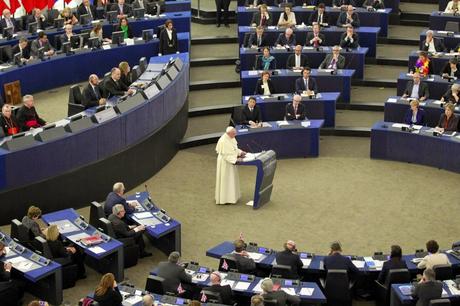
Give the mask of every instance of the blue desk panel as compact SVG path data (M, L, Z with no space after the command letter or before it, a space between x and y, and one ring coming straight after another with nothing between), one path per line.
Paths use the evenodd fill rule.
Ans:
M358 27L355 32L359 35L359 40L360 46L368 48L369 50L366 56L371 57L376 57L376 52L377 36L381 29L377 27ZM321 30L321 33L325 35L326 45L331 46L340 44L340 36L344 33L345 29L336 26L332 26ZM279 35L284 32L284 29L274 27L270 27L265 30L267 37L267 41L270 45L274 45ZM296 42L302 45L305 45L307 33L312 31L311 27L306 27L302 28L297 28L293 31L296 35ZM239 34L239 44L242 45L243 43L245 33L250 33L255 32L255 28L247 26L239 26L238 30Z
M360 48L348 52L342 49L341 53L346 59L345 69L354 69L355 71L353 78L362 79L364 74L365 57L368 50L368 48ZM311 47L304 47L302 52L308 59L310 68L318 68L328 53L329 54L333 52L331 47L322 47L319 52ZM249 70L253 69L257 55L263 54L256 49L250 48L240 48L240 52L241 70ZM288 57L295 52L284 49L271 48L270 54L276 58L277 64L277 69L287 69L286 65Z
M385 7L387 8L391 8L392 10L392 14L397 14L399 11L399 5L400 1L398 0L384 0ZM316 1L312 2L316 5L320 3L324 3L326 7L327 6L332 6L332 0L324 0ZM298 0L294 2L296 3L296 5L300 6L307 1L302 0ZM238 0L238 6L244 6L245 4L245 0ZM274 0L266 0L267 5L272 6L274 5ZM363 3L365 1L360 1L359 5ZM440 0L443 1L448 1L446 0ZM312 3L310 0L309 3Z
M445 46L449 51L457 47L460 43L460 34L456 33L452 34L453 35L448 35L445 33L439 33L439 31L435 30L433 30L434 34L434 37L438 38L443 40ZM422 44L426 39L426 33L427 29L426 29L421 32L420 37L420 47Z
M340 102L346 103L350 103L351 87L351 79L354 74L354 70L338 70L337 74L333 75L313 69L310 75L316 80L319 92L341 92ZM288 70L278 70L279 74L270 76L274 84L275 93L291 93L295 92L295 80L300 77L299 73ZM255 87L258 79L260 79L260 73L254 74L254 71L241 71L242 95L250 95L254 94Z
M168 12L191 11L191 0L175 0L173 1L165 1L165 11Z
M434 99L440 99L446 92L452 84L438 75L436 75L430 78L423 78L421 82L426 82L428 84L429 92L429 98ZM399 77L397 81L397 96L402 96L405 90L408 81L412 80L412 76L409 76L405 73L400 73ZM455 82L460 84L460 80L456 80Z
M433 30L444 30L447 21L460 22L460 16L455 16L452 14L444 14L440 12L436 11L435 11L430 14L429 20L429 24L430 24L429 28Z
M391 296L390 298L391 302L390 306L409 305L416 305L416 300L410 295L406 295L401 291L400 287L402 286L406 287L407 286L413 286L409 283L404 284L391 284ZM458 302L454 305L458 305L457 304L460 299L460 296L452 294L448 285L443 281L443 288L446 294L447 295L442 295L442 299L449 299L453 303Z

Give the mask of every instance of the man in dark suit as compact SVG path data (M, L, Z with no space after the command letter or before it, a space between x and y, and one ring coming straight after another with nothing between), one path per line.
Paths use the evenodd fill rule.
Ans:
M273 23L273 19L272 14L268 11L266 3L259 6L259 11L254 13L254 14L251 21L251 25L254 26L260 26L264 27L271 26Z
M320 33L320 28L319 24L314 24L312 28L313 28L313 31L308 33L307 36L306 41L306 45L315 47L315 48L320 46L325 45L325 37L324 35Z
M3 17L0 21L0 30L3 31L3 29L10 27L14 28L13 29L13 32L17 32L21 30L18 23L15 19L14 16L13 18L9 9L4 9L3 12Z
M261 289L263 290L262 296L264 297L264 300L276 300L277 302L277 306L296 305L300 305L301 300L299 296L293 295L288 294L282 290L274 291L273 290L273 282L270 278L266 278L262 281L261 285Z
M279 35L275 43L275 46L279 47L286 46L292 46L296 45L296 39L292 29L291 28L287 28L284 34L282 33Z
M78 16L84 15L89 14L92 20L97 19L97 15L95 7L91 4L89 0L83 0L81 4L79 5L77 10Z
M246 245L243 240L236 240L234 243L234 249L235 247L234 253L229 254L229 255L234 257L237 265L238 272L243 273L254 273L256 269L256 265L253 259L251 259L245 249Z
M133 238L135 242L139 248L139 253L141 258L148 257L153 254L145 251L145 244L143 238L143 233L145 230L145 225L129 225L123 220L126 212L122 204L116 204L112 209L112 214L108 216L108 220L111 222L116 238Z
M111 7L111 11L117 11L117 18L120 19L124 17L127 18L132 16L132 8L127 4L125 4L125 0L118 0L118 3L112 5Z
M83 89L82 94L82 105L84 105L86 109L89 108L101 105L104 105L107 99L103 98L103 94L102 90L99 85L99 79L97 75L93 74L89 76L89 78L88 85Z
M291 275L289 275L289 278L293 278L297 279L300 278L301 270L303 266L300 256L296 253L297 251L295 241L289 240L284 243L283 248L284 246L284 251L276 253L276 263L280 265L285 265L291 267Z
M337 21L337 26L342 27L352 26L353 27L358 27L360 26L360 22L359 17L357 13L353 12L353 5L348 5L346 11L341 13L338 18Z
M229 11L230 0L215 0L216 6L216 26L219 27L221 26L221 22L222 24L223 22L225 27L229 27L228 17Z
M186 273L184 267L179 265L180 253L178 252L172 252L169 256L167 262L160 262L156 271L156 275L165 279L163 286L166 292L178 293L178 288L183 288L181 289L186 290L188 286L186 285L192 283L192 277Z
M257 127L262 121L262 115L260 109L258 105L256 105L256 98L254 97L249 97L247 105L243 108L242 113L242 124L249 125L252 127Z
M45 32L43 31L38 33L38 38L31 43L31 54L34 58L39 56L39 51L37 51L41 48L43 48L45 57L46 56L50 56L54 55L54 49L49 42L49 41Z
M335 45L332 49L332 54L328 54L320 65L319 69L343 69L345 66L345 57L339 54L341 49L340 46Z
M460 78L460 65L458 64L458 60L455 58L451 58L448 63L446 63L441 74L443 78Z
M306 118L306 112L305 107L301 102L301 96L296 94L293 98L293 102L286 105L285 116L285 120L305 120Z
M406 263L402 258L402 250L400 246L398 245L392 245L391 248L390 259L384 262L383 266L378 278L378 282L381 284L385 284L387 276L388 276L390 270L395 269L407 269L407 267Z
M349 273L349 277L357 275L359 272L358 268L354 265L349 257L346 257L341 254L342 252L341 246L339 242L333 242L331 245L331 250L329 255L324 258L324 267L325 271L334 269L337 270L345 270Z
M73 26L70 24L68 24L64 26L64 31L65 31L60 37L59 36L61 45L67 42L71 42L71 37L75 35L73 32Z
M234 303L233 296L233 292L231 286L227 285L223 286L221 284L221 274L217 271L213 271L210 276L211 286L204 289L211 292L220 293L221 303L225 305L233 305Z
M120 80L121 76L121 72L120 69L115 67L116 68L112 68L111 72L111 76L104 81L104 88L106 96L105 98L108 98L114 96L119 96L128 95L133 93L133 90L125 86Z
M340 43L340 47L348 49L355 49L359 47L359 40L358 36L354 31L353 27L352 26L348 26L346 30L346 32L341 35Z
M31 57L31 52L30 45L26 37L21 37L19 40L19 42L12 50L13 55L20 53L21 55L21 60L22 62L26 62L34 57Z
M256 33L252 33L249 38L249 46L254 47L259 47L257 48L268 46L269 44L267 40L266 35L264 32L264 27L262 26L257 26L256 31Z
M429 92L428 85L423 82L422 83L420 79L420 75L417 71L413 75L413 81L409 81L406 86L406 88L402 97L404 98L408 98L408 97L417 99L421 101L423 101L429 98Z
M11 274L12 264L6 259L4 257L6 254L6 249L4 244L0 242L0 257L4 263L0 263L0 294L1 304L5 306L17 306L23 297L23 293L25 289L25 284L18 280L11 278Z
M436 38L433 37L433 33L434 34L432 30L428 30L426 33L426 38L421 47L421 51L424 51L433 53L440 52L444 52L446 49L444 45L440 39Z
M42 13L40 9L36 8L32 10L32 14L27 17L27 27L30 23L37 22L37 29L41 29L43 30L46 28L47 24L45 16Z
M324 3L320 3L318 6L318 9L313 12L310 16L308 21L309 25L317 24L321 25L326 24L328 24L328 15L325 11L325 7Z
M294 54L289 55L286 65L287 69L302 69L309 66L308 60L307 56L302 54L302 46L297 44L294 50Z
M130 214L134 212L135 210L135 204L129 204L123 196L125 191L125 188L123 183L122 182L118 182L113 185L113 191L108 194L104 205L104 211L106 215L107 216L111 214L112 212L112 208L117 204L122 204L125 209L126 212Z
M437 299L441 298L442 292L442 283L437 281L436 280L435 272L430 267L424 270L422 279L415 285L412 294L413 297L418 299L416 305L417 306L428 306L431 299Z
M302 77L297 79L295 83L296 93L310 96L315 95L318 91L316 80L314 78L310 77L311 70L309 67L305 67L302 71Z

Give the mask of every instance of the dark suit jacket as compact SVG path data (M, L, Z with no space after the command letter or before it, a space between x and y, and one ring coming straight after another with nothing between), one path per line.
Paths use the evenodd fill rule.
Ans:
M458 124L459 118L456 116L458 115L453 114L448 122L447 127L446 129L445 127L446 117L445 113L441 114L437 127L445 128L445 131L457 131L458 129Z
M299 278L301 270L303 266L303 264L299 256L300 255L295 254L288 250L283 250L285 251L279 252L276 255L276 263L280 265L286 265L291 267L291 273L290 277L293 278Z
M437 52L444 52L446 49L444 45L440 39L433 37L434 45L435 48ZM423 41L421 50L424 51L428 51L429 48L430 47L425 44L426 41Z
M294 108L292 103L286 104L285 115L286 120L302 120L306 119L306 111L305 106L301 103L299 103L297 110L297 112L294 112ZM296 118L296 114L300 115L299 118Z
M384 9L385 7L384 2L381 0L378 1L374 0L367 0L363 2L363 7L370 7L370 6L377 10L378 9Z
M349 274L357 274L359 271L357 267L352 263L351 259L340 254L337 253L335 254L324 257L324 268L326 271L332 269L346 270Z
M267 35L264 33L261 38L260 44L258 43L257 34L258 33L254 33L250 35L249 40L249 46L253 46L254 45L258 47L262 47L269 46L269 44L267 39Z
M300 94L301 93L307 89L305 86L305 83L303 77L299 77L301 78L296 79L295 86L296 92ZM308 90L311 90L315 92L315 95L318 91L317 84L315 79L310 76L308 81Z
M120 80L116 82L110 77L104 81L104 85L105 94L108 96L123 96L128 89Z
M343 48L349 48L354 49L359 47L359 38L357 34L355 33L353 33L352 38L353 38L353 42L349 41L351 40L346 39L348 34L344 33L341 36L340 42L340 46Z
M416 121L414 124L412 121L412 110L409 108L406 112L404 118L404 123L408 124L425 125L425 112L423 109L419 108L416 115ZM404 260L403 262L405 263Z
M157 276L161 277L165 279L164 288L166 291L176 293L178 287L181 282L191 283L191 276L186 274L184 268L176 264L168 262L160 262L156 272Z
M103 93L100 87L96 85L93 91L93 87L89 84L87 84L84 88L82 92L82 105L86 106L85 107L85 108L89 108L97 106L99 106L99 100L103 97ZM98 95L97 97L95 91L97 91Z
M178 50L178 42L177 33L176 29L172 28L172 39L170 40L165 29L161 31L159 39L159 52L163 54L163 55L176 53Z
M29 42L26 47L22 50L22 58L29 59L31 55L31 53L30 42ZM16 54L21 52L19 45L19 44L13 47L12 51L13 57Z
M288 58L286 65L287 69L291 69L295 67L295 54L291 54ZM307 67L309 66L308 57L302 54L300 56L300 66L303 67Z
M315 10L310 16L308 20L308 24L310 24L310 26L313 22L317 22L318 20L318 10ZM328 23L328 15L324 10L322 23Z
M348 24L347 19L347 12L342 12L339 16L337 20L337 26L342 26L346 24ZM360 26L360 22L359 17L357 13L353 12L352 15L353 22L350 24L354 27L358 27Z
M248 125L250 120L251 121L258 123L258 122L262 122L262 115L260 109L261 108L257 105L256 104L252 112L250 110L247 104L243 109L242 112L242 124L244 124Z
M22 131L26 131L30 130L31 126L27 126L27 122L35 120L36 121L37 121L38 126L42 126L46 124L46 122L41 118L39 116L34 106L30 107L32 108L28 108L24 105L18 110L16 118Z
M275 45L279 45L284 46L286 45L291 46L295 46L296 44L296 39L295 34L292 34L292 35L288 40L284 33L281 33L278 37L275 43Z
M258 26L262 24L260 24L261 20L261 16L260 11L256 12L255 12L251 21L251 24L255 24L254 23ZM262 25L265 26L271 26L273 23L273 17L271 13L269 12L268 11L269 19L265 21Z
M427 83L421 82L420 83L418 92L419 98L424 97L427 99L429 98L429 91ZM413 87L413 81L409 81L407 84L406 89L404 93L405 94L409 96L411 95Z
M385 284L387 276L388 276L389 270L394 269L407 269L407 266L405 261L395 257L388 260L389 261L384 262L383 266L378 278L379 283L384 284ZM419 112L417 113L420 113L420 109Z
M234 256L237 266L238 272L243 273L254 273L254 272L256 269L256 265L253 259L246 257L243 256L239 254L233 253L235 254L231 254Z
M305 45L310 46L312 46L315 45L310 42L314 37L314 33L313 32L309 32L307 35L306 41ZM321 46L326 45L325 36L323 34L319 33L318 35L321 40L321 43L318 42L318 45Z
M460 102L460 100L458 101L453 97L451 88L449 88L447 92L442 96L444 99L444 101L449 102L456 104L459 102Z
M86 8L83 4L80 4L78 7L77 12L78 16L84 15L89 13L88 12ZM90 10L93 17L93 19L97 19L96 10L94 6L90 4Z
M107 196L104 206L104 211L106 215L107 216L111 214L112 214L112 208L117 204L122 204L124 207L127 214L134 212L134 209L129 206L125 198L124 198L120 196L114 192L110 192Z
M433 299L437 299L441 298L442 292L442 283L437 281L430 281L423 283L419 283L414 286L413 297L418 298L418 300L416 305L419 306L427 306L429 305L429 301Z
M1 113L0 116L0 125L3 130L4 134L4 135L8 136L8 130L9 126L8 126L7 120ZM14 115L11 115L10 117L10 121L9 119L8 122L11 122L13 126L11 127L15 127L17 128L17 132L20 132L20 127Z
M263 293L262 295L264 299L271 300L276 300L277 302L277 306L294 305L299 305L300 303L300 297L292 295L290 295L285 292L281 290L277 291L275 291L267 293Z
M11 18L11 20L14 26L14 32L20 31L21 29L18 22L13 18ZM0 21L0 29L3 31L4 28L7 28L7 24L5 19L3 18L1 18Z
M256 84L255 90L254 93L256 95L263 95L264 93L264 91L261 86L263 84L261 79L259 79ZM273 94L275 93L275 89L272 81L270 80L271 79L267 80L267 83L271 94Z
M113 214L112 214L108 216L108 220L112 223L112 227L114 231L116 237L114 238L123 238L136 237L142 234L141 232L136 232L133 230L129 229L129 227L124 221Z
M213 292L219 293L222 301L222 304L229 305L233 305L234 302L233 297L233 293L232 288L228 285L223 286L219 285L213 285L204 289Z
M340 7L338 6L346 5L350 5L350 4L354 6L356 6L356 4L354 0L333 0L333 6Z
M29 24L35 22L37 22L37 28L40 29L45 29L48 24L46 18L44 21L40 18L41 19L36 20L34 15L29 15L27 18L26 22L27 26L26 31L27 29Z
M123 6L123 14L130 17L131 15L132 17L132 10L131 6L125 3ZM119 3L115 3L114 5L113 3L110 9L112 10L110 11L117 11L118 14L120 14L120 8L118 4Z
M38 48L39 50L42 46L43 47L45 52L47 52L51 50L53 50L53 48L50 43L49 41L48 41L41 46L38 39L35 40L31 42L31 55L35 57L38 57Z
M441 75L445 73L449 75L450 77L451 73L451 68L449 63L447 63L444 67L441 73ZM455 77L460 78L460 64L457 64L457 70L454 75Z
M94 295L93 299L97 302L98 302L100 306L120 306L122 305L122 301L123 299L117 287L115 290L110 288L111 289L108 289L104 295L100 296L98 296Z
M330 64L332 60L333 56L332 54L328 54L320 65L320 68L323 69L327 69ZM337 69L343 69L345 66L345 57L341 55L338 56L337 64L336 62Z

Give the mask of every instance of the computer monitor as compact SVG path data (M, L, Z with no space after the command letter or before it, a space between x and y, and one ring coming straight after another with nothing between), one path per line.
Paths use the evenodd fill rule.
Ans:
M110 23L112 24L117 23L117 18L118 12L116 11L108 11L106 14L106 20Z
M147 60L147 58L146 57L142 57L139 61L139 66L141 70L140 69L141 73L142 73L146 70L148 65Z
M79 19L80 25L84 26L89 24L91 20L91 16L88 14L82 14L84 15L80 15Z
M146 42L147 42L153 39L153 29L146 29L142 31L142 39Z
M143 19L145 14L145 8L135 8L133 11L133 18L137 19L140 20L138 19Z
M12 61L13 59L12 51L12 47L9 45L2 45L4 46L0 46L0 56L1 56L0 60L4 63L8 63Z
M64 27L64 18L56 18L58 19L54 19L53 24L55 28L60 29Z
M95 49L99 49L101 46L101 42L98 37L93 37L88 39L88 48Z
M80 36L78 35L74 35L70 37L70 41L71 47L72 49L76 49L80 48Z
M13 27L7 27L3 29L2 34L3 38L9 40L13 37L13 33L14 31Z
M80 39L81 47L83 47L88 44L89 39L90 37L90 33L86 32L81 32L79 35Z
M22 56L20 52L19 52L15 54L14 53L13 61L14 59L14 64L18 66L22 66L23 64L22 59L21 61Z
M31 22L33 23L29 23L28 26L28 32L31 34L35 34L37 32L38 24L37 22Z
M122 31L114 31L116 32L112 32L112 44L119 45L123 44L124 42L124 32Z
M64 42L61 47L62 51L64 54L69 55L71 54L71 43L69 42Z

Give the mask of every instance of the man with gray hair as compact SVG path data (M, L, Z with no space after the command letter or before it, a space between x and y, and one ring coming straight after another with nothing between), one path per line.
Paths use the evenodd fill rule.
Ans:
M290 278L299 279L303 265L299 255L297 253L296 245L293 240L289 240L284 243L284 250L276 254L276 263L279 265L285 265L291 268L289 275L283 275L284 278Z
M216 204L235 204L239 199L241 195L240 190L238 171L236 167L237 162L242 160L247 153L239 149L235 137L237 133L235 127L227 127L226 131L219 139L215 149L218 155L217 162L216 183L215 196Z
M152 296L149 294L145 295L144 295L142 299L143 301L143 306L152 306L154 305L154 301Z
M213 271L210 276L211 286L205 289L208 291L214 292L219 294L220 295L222 304L228 305L232 305L234 304L233 295L232 289L230 285L226 285L222 286L221 283L222 278L221 274L217 271Z
M23 106L19 109L16 117L19 125L22 131L27 131L31 129L40 127L46 125L46 121L41 118L38 114L34 106L34 99L32 95L24 95L23 98Z
M83 89L82 94L82 103L85 107L85 109L98 106L100 105L104 105L107 99L103 98L103 93L101 88L99 85L100 82L98 77L96 74L92 74L89 76L88 85Z
M293 305L300 305L300 297L293 295L288 294L285 292L281 290L277 291L273 291L273 282L270 278L266 278L262 281L261 286L262 291L263 289L262 297L263 295L264 300L276 300L278 306Z
M426 38L422 45L421 51L425 51L433 53L440 52L444 52L446 48L445 47L440 39L436 38L433 37L434 32L432 30L428 30L426 33Z
M135 210L136 204L132 203L128 203L124 197L123 197L125 189L124 185L122 182L118 182L113 185L113 191L109 193L106 199L104 206L104 211L106 215L107 216L111 214L113 206L117 204L122 204L125 209L126 213L130 214L134 212Z
M139 253L141 258L151 256L152 254L145 251L145 244L143 240L143 234L145 230L145 225L129 225L123 220L126 212L124 206L121 204L115 204L112 209L112 214L109 215L108 219L112 224L113 229L116 237L114 238L133 238L135 242L139 248Z
M251 306L264 306L264 298L260 295L253 295L251 298Z
M156 270L156 275L165 279L163 286L165 291L168 292L178 293L183 295L185 290L187 293L191 293L191 287L192 277L186 273L184 267L179 264L180 257L180 253L176 251L171 252L166 262L160 262Z
M419 282L414 286L412 294L413 297L418 299L416 306L428 306L431 299L437 299L441 298L442 292L442 283L437 281L436 280L436 276L434 270L430 268L426 268L424 271L423 276Z

